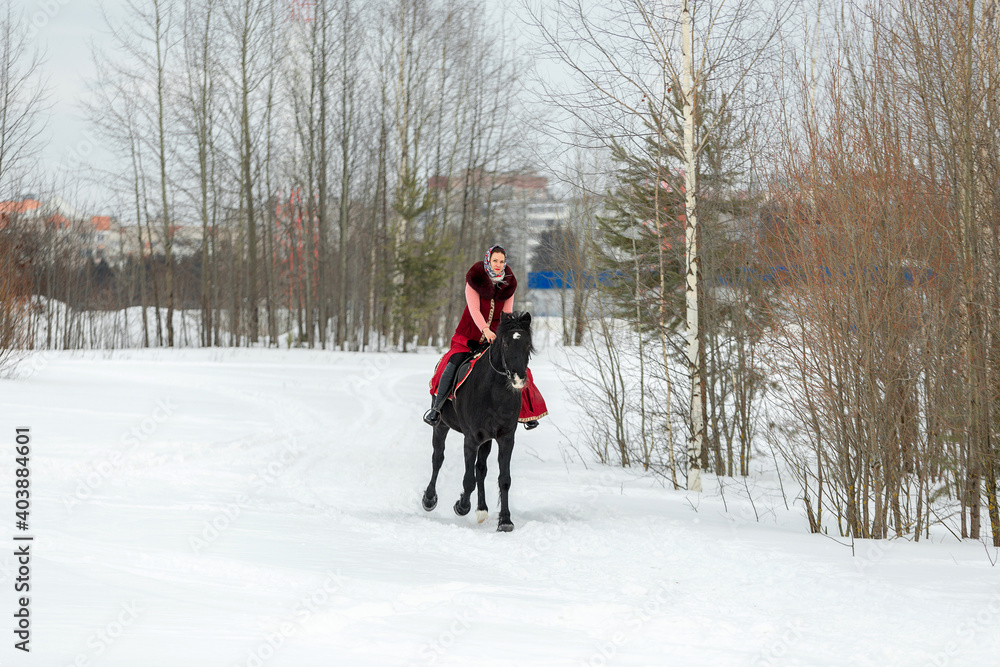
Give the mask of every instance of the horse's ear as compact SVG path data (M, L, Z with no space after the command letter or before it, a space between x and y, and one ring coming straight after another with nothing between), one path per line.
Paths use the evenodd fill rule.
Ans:
M526 327L530 326L531 316L529 312L525 311L526 312L521 313L518 321Z

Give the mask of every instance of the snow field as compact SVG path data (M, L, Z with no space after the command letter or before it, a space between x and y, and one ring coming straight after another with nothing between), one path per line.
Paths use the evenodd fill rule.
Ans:
M1000 653L1000 574L981 543L856 542L809 535L799 507L789 509L764 474L744 486L711 478L703 495L669 491L648 475L581 462L571 447L585 426L562 388L556 350L542 350L531 367L551 411L534 432L519 431L512 466L511 509L515 532L496 534L496 458L491 455L488 488L491 516L481 525L450 510L461 489L461 436L449 436L436 511L426 514L418 503L430 473L430 429L419 420L428 403L427 380L437 359L433 354L362 354L296 350L147 350L43 354L17 379L1 380L3 455L12 460L14 427L31 427L32 652L1 648L2 662L19 665L289 667L340 665L991 665ZM9 620L15 606L13 549L0 559L0 601ZM0 482L0 506L10 506L8 536L13 535L13 479L6 464Z

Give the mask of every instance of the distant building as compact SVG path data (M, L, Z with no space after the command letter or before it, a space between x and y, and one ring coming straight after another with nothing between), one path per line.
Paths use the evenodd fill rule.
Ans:
M0 201L0 230L19 226L26 231L41 231L46 229L61 230L69 230L73 224L81 219L77 211L58 198L43 202L34 195L23 195L20 199Z
M493 172L476 170L459 172L455 177L437 176L428 179L427 186L430 191L446 191L454 196L470 186L476 194L478 205L482 207L482 214L491 216L495 222L496 233L493 240L504 245L508 252L508 260L518 271L526 274L531 269L530 264L539 233L559 224L565 217L567 210L565 204L553 200L548 189L548 179L533 171L519 172Z
M455 192L471 186L476 190L481 201L534 200L543 200L547 198L547 178L532 172L490 172L478 170L464 171L453 177L443 176L435 176L428 179L427 186L429 190L444 190Z
M477 170L470 172L461 172L454 177L438 176L428 179L427 186L430 191L445 191L454 197L471 186L476 195L476 205L483 215L491 217L491 229L495 230L490 241L502 244L506 248L508 262L527 288L528 274L534 270L532 264L541 235L566 224L570 213L570 206L565 202L555 200L549 190L547 178L532 171L520 172L489 172ZM531 297L526 289L518 290L519 307L531 307Z
M169 236L171 248L171 255L174 260L195 255L201 252L203 236L201 225L189 225L175 224L169 226ZM143 237L144 253L148 256L165 257L165 251L164 226L161 220L153 220L143 231ZM137 239L137 233L133 227L132 235ZM125 254L133 254L135 250L131 250ZM135 248L135 242L128 247Z
M95 262L103 261L111 265L118 264L123 254L123 234L116 218L109 216L91 216L88 224L80 225L79 235L84 256Z
M172 226L173 233L172 244L172 255L176 258L189 257L200 253L203 240L203 231L201 225L196 225L185 224Z
M18 222L23 221L29 221L36 222L41 214L41 202L33 198L28 199L0 201L0 230L7 229Z
M508 251L508 260L523 276L533 270L532 259L538 246L539 238L542 233L561 226L568 219L569 207L567 203L554 200L548 190L546 177L532 176L519 182L525 187L512 187L506 191L511 197L493 200L490 204L493 216L499 219L499 232L497 240L505 243Z
M68 256L77 258L81 261L102 262L112 266L119 264L129 251L135 253L135 242L128 238L128 227L123 227L113 215L85 215L58 197L44 200L34 195L24 195L15 200L0 201L0 231L9 230L44 235L45 243L69 252Z

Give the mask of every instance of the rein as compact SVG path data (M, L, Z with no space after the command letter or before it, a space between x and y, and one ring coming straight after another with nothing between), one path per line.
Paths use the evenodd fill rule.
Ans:
M500 354L503 370L503 371L498 370L493 363L492 356L492 349L488 355L488 360L492 369L499 374L507 376L508 381L513 382L513 373L508 369L504 352L504 344L502 336L497 335L500 341ZM492 348L492 343L490 347Z

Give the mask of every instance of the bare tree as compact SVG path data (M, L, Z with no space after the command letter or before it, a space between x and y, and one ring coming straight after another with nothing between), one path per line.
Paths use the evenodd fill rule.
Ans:
M377 332L380 342L411 340L441 327L441 304L458 300L442 284L448 266L468 261L445 250L456 229L462 233L461 247L479 249L492 213L488 204L522 140L512 129L511 98L517 94L517 68L506 41L490 33L486 2L470 5L453 0L409 0L372 7L345 0L314 2L298 23L286 19L280 4L258 0L131 0L123 20L108 20L113 35L95 55L100 77L88 109L103 143L121 161L106 175L115 185L129 247L123 270L113 279L120 306L141 305L145 345L184 345L187 329L176 329L196 309L201 345L252 344L265 332L273 345L283 324L312 344L350 346ZM191 257L172 233L186 220L197 220L201 233L200 258ZM51 339L70 345L79 339L76 311L59 311L60 326ZM61 291L83 309L104 298L90 282ZM428 185L437 171L454 186L438 200ZM72 274L68 267L54 264L44 269L62 281ZM79 320L98 332L97 315ZM426 302L418 303L402 291L415 289Z
M995 203L985 187L983 156L996 151L988 109L1000 92L995 42L994 4L964 0L937 12L915 2L903 2L899 10L900 30L891 34L903 47L893 52L919 102L920 121L950 189L955 221L951 233L956 248L960 301L958 309L961 365L966 409L964 452L967 476L963 493L963 510L961 533L977 539L980 535L980 515L983 475L991 469L990 519L995 528L1000 528L1000 516L996 507L994 456L991 436L995 395L989 359L990 319L988 300L992 272L985 249L983 231ZM994 542L1000 545L1000 535L994 529Z
M168 62L173 45L171 33L175 20L175 6L171 0L150 0L152 14L144 17L150 24L152 31L150 36L155 44L156 125L156 149L159 171L159 187L162 227L162 239L165 256L165 287L167 303L167 345L173 347L175 343L174 321L173 246L173 231L170 213L170 199L168 195L167 114L167 97L166 82Z
M24 22L8 4L5 15L0 15L0 135L0 198L9 199L30 181L35 159L41 146L39 139L42 117L45 89L39 77L40 53L31 47ZM18 210L5 210L5 223L0 231L0 369L6 370L13 350L29 345L33 273L40 269L40 258L35 255L38 234L31 234L18 221Z
M239 227L245 232L246 255L237 262L245 271L243 289L245 308L240 310L246 313L246 341L252 344L258 341L260 330L261 275L259 189L270 135L260 133L261 128L269 128L265 118L272 108L271 84L278 71L275 59L279 55L269 44L278 30L276 10L273 4L262 0L229 0L221 4L227 41L233 48L233 61L225 67L229 79L228 108L236 154L236 174L239 187ZM234 312L233 316L238 326L238 313Z
M41 53L32 47L23 18L15 14L13 8L8 4L5 15L0 16L0 112L0 191L5 197L9 197L25 184L41 146L39 136L43 127L41 114L44 110L45 90L40 77Z
M218 105L219 71L218 57L211 47L218 19L213 3L186 0L184 19L184 88L181 115L193 144L194 160L190 169L195 185L190 194L191 201L201 222L202 236L200 290L201 320L201 344L206 347L218 342L214 334L215 311L218 306L217 281L212 279L215 267L217 228L219 202L216 179Z
M594 136L629 139L653 132L683 169L685 240L685 306L686 352L690 385L687 488L701 491L701 472L706 426L706 401L700 276L702 259L699 250L699 161L727 112L748 102L746 80L758 75L787 12L787 4L777 2L766 16L756 4L739 1L704 4L691 0L682 0L679 10L674 3L621 0L608 7L584 9L580 3L558 2L555 11L561 21L547 23L537 11L534 20L550 50L585 86L585 91L549 91L547 99L581 120ZM716 108L713 116L704 116L700 100L716 95ZM660 120L675 117L681 127ZM680 110L674 103L680 96Z
M996 201L990 186L995 173L994 103L998 74L991 5L964 2L946 8L869 2L845 12L847 24L824 90L812 77L803 77L806 104L801 137L790 135L788 159L775 200L781 204L770 217L771 254L784 265L800 267L781 289L787 308L774 313L780 349L772 358L786 362L798 435L782 447L801 479L811 529L825 530L824 509L834 511L841 533L866 537L926 534L932 522L947 521L957 503L955 535L978 538L984 498L996 542L1000 520L996 504L996 454L990 433L995 429L997 386L993 335L997 276L995 240Z

